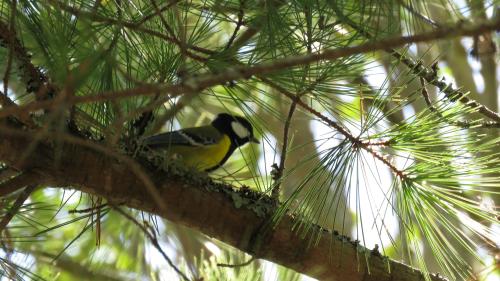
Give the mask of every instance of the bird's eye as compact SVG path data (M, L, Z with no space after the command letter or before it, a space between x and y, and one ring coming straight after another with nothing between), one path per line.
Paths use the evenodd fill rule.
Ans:
M245 138L250 136L250 133L248 129L240 123L235 121L234 121L232 122L231 123L231 127L234 133L240 138Z

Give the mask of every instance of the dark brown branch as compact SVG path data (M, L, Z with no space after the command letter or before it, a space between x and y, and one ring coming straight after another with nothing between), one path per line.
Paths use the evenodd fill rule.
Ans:
M44 182L40 174L32 172L25 172L13 178L0 183L0 197L4 197L25 187L26 186L30 185L43 184ZM4 149L6 148L1 148Z
M19 174L19 172L14 169L11 168L7 166L2 166L0 169L0 182L3 182Z
M4 109L9 108L14 111L13 112L12 116L27 126L31 128L35 126L33 121L29 115L29 111L24 111L18 108L18 105L13 102L8 96L5 91L5 93L1 91L0 92L0 104L2 108L1 112L0 110L0 116L2 113ZM9 116L9 114L8 114L4 116Z
M232 35L228 41L225 48L226 50L230 48L238 33L240 29L243 24L244 8L243 10L244 1L246 0L240 0L240 6L238 14L238 20L235 28Z
M152 167L141 159L142 166L158 188L159 198L167 208L163 210L152 200L149 193L145 191L144 181L136 174L128 164L92 148L64 141L57 153L62 156L56 164L54 160L55 151L48 145L39 145L25 165L16 169L32 168L42 169L51 186L69 187L106 198L108 202L121 204L158 215L171 221L193 228L249 253L257 258L267 259L321 280L343 280L366 281L373 280L390 281L410 281L423 280L423 275L419 271L398 262L386 259L359 245L344 241L334 234L318 228L319 242L314 244L291 231L297 222L293 217L285 216L276 227L265 235L255 244L254 238L265 221L267 215L274 207L270 198L250 194L236 191L230 186L214 183L210 179L188 173L167 174ZM21 133L17 134L8 129L1 129L0 134L0 160L9 165L15 163L16 157L30 141L29 134ZM432 275L431 280L443 280ZM368 265L364 260L365 255Z
M288 147L288 141L289 129L291 124L291 120L294 112L296 108L297 103L294 99L291 104L289 110L287 118L285 122L283 134L283 146L282 144L280 163L277 169L277 173L275 176L275 184L272 190L271 196L274 200L278 200L279 196L280 186L285 167L286 156ZM297 99L301 99L298 96Z
M17 105L8 97L7 92L4 92L0 91L0 105L4 108L15 105Z
M253 257L252 256L249 260L239 264L230 264L218 263L217 266L222 267L234 268L239 267L243 267L248 265L254 261L256 259Z
M383 163L397 176L403 179L407 176L402 170L400 170L386 158L375 151L373 149L368 143L362 141L358 138L353 135L349 130L340 124L330 119L296 97L295 95L279 85L268 79L260 76L260 79L289 98L294 101L300 106L308 112L312 114L316 117L323 122L336 130L340 133L346 138L354 145L363 149L370 153L373 157L377 159Z

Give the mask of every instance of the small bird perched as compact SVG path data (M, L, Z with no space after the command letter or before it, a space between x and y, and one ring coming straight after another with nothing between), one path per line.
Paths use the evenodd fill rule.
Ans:
M148 148L155 151L163 151L167 154L178 159L186 165L200 170L209 172L218 168L224 164L234 151L237 148L249 142L260 143L253 134L253 129L249 121L244 118L239 116L235 116L225 113L221 113L212 121L210 125L183 129L151 136L143 140L143 145Z

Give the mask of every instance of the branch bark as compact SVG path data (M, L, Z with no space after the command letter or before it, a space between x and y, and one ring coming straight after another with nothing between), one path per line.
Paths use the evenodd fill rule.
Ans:
M166 208L160 208L145 190L144 180L135 174L131 167L124 162L90 147L84 147L67 142L59 146L60 151L54 151L50 145L42 143L35 149L23 166L16 166L16 158L31 141L29 132L2 127L0 131L0 160L20 170L35 169L44 174L48 185L74 189L107 198L111 202L152 213L174 222L190 227L251 254L258 258L269 260L321 280L347 280L360 281L377 280L398 281L423 280L423 273L404 264L381 257L377 250L371 251L334 234L317 228L320 239L317 244L311 244L310 240L295 234L292 229L297 222L293 217L285 216L276 227L264 235L262 231L267 222L266 210L273 209L270 201L256 199L257 197L234 190L231 186L214 183L209 178L178 173L174 175L159 171L146 162L138 160L158 188L159 195ZM443 280L438 276L431 276L432 280ZM61 157L54 161L56 154Z

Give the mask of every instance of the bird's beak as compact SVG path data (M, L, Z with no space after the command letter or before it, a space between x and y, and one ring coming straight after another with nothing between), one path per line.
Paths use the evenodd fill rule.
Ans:
M256 136L252 136L250 139L250 143L251 142L255 143L260 144L260 141L256 138L254 137Z

